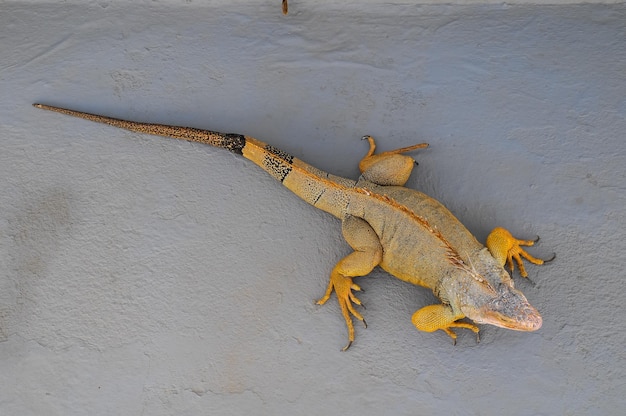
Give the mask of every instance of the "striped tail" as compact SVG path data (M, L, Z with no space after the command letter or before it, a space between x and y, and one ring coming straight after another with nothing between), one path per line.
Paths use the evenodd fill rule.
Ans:
M56 112L140 133L162 136L207 144L216 147L223 148L240 155L252 161L308 203L317 207L338 217L342 215L342 207L332 202L337 200L337 193L354 186L355 181L329 174L302 161L279 149L251 137L238 134L229 134L194 128L150 123L134 122L36 103L32 105L38 108Z

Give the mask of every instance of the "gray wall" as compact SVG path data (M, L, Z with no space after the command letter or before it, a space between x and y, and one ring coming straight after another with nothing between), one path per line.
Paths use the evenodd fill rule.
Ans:
M0 415L133 415L268 414L623 415L625 392L624 254L626 250L626 6L429 5L291 0L291 14L282 16L279 2L166 2L62 4L4 3L0 6L0 176ZM443 332L429 334L416 331L409 321L413 311L436 300L429 290L405 284L378 270L359 280L369 329L357 325L357 340L348 352L340 352L347 335L335 300L320 308L312 302L323 294L331 267L350 250L341 238L339 221L303 203L245 159L201 145L138 135L32 108L36 101L131 119L192 126L253 135L332 173L357 177L357 162L367 149L360 136L373 134L383 150L428 141L432 148L414 154L420 163L408 185L442 200L481 241L495 225L506 226L522 238L543 237L533 254L558 257L549 266L529 266L531 282L515 277L518 286L544 315L544 328L531 334L483 326L480 345L471 332L461 330L456 347Z

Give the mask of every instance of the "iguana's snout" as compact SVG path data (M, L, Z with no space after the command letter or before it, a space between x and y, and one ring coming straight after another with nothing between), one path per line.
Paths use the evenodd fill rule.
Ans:
M521 292L507 285L501 284L496 296L481 306L476 308L467 316L477 323L489 324L513 330L524 331L534 331L539 329L542 325L542 318L537 309L532 306Z

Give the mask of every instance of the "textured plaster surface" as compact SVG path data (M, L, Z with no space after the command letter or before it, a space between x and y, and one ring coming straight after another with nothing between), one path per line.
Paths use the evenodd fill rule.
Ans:
M404 415L618 415L626 408L624 265L626 246L626 9L625 5L416 5L409 2L291 1L291 14L282 16L279 1L151 2L121 3L102 1L80 4L0 3L0 415L247 415L251 414ZM347 353L340 352L347 335L337 305L315 306L313 300L323 294L330 268L350 250L341 238L339 221L303 203L245 159L201 145L139 135L35 109L35 101L131 119L183 125L254 135L332 173L354 177L367 145L358 138L371 133L385 150L427 140L432 148L415 154L419 164L408 186L425 191L445 203L482 241L494 225L508 226L518 237L543 237L532 254L558 257L549 266L528 268L534 285L516 276L516 283L544 316L544 328L533 334L483 326L480 345L471 333L461 331L456 347L444 333L427 334L414 331L409 318L415 310L436 300L430 291L400 282L379 271L359 280L369 328L357 327L357 341Z

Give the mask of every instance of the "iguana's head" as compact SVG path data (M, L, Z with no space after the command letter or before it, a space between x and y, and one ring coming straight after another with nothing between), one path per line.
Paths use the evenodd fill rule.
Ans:
M477 323L488 324L513 330L524 331L536 331L542 326L542 319L540 313L528 301L522 292L514 288L514 283L507 271L502 267L498 266L495 262L483 260L477 263L486 266L477 271L477 276L470 276L466 278L460 295L456 296L456 305L465 316ZM486 251L479 254L479 256L492 257Z
M479 305L464 305L461 309L465 315L476 323L489 324L509 329L521 331L534 331L539 329L542 325L542 318L539 312L529 303L524 295L520 291L502 284L496 291L495 295L489 297L486 301Z

